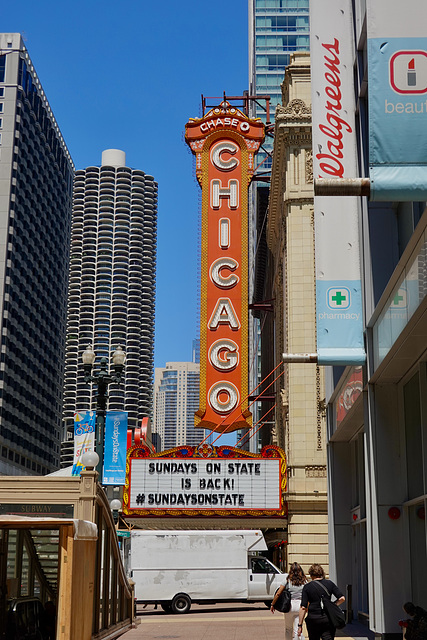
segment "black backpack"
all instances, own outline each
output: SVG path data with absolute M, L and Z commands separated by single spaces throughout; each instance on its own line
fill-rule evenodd
M 322 611 L 325 613 L 329 620 L 330 625 L 334 628 L 338 629 L 342 629 L 346 624 L 345 616 L 343 612 L 338 605 L 331 601 L 331 596 L 329 592 L 325 586 L 321 582 L 316 580 L 315 583 L 319 584 L 326 593 L 328 597 L 322 594 L 320 603 Z
M 285 589 L 281 593 L 278 598 L 274 606 L 275 609 L 281 612 L 286 613 L 290 611 L 291 607 L 291 593 L 286 585 Z M 275 593 L 276 596 L 278 588 Z

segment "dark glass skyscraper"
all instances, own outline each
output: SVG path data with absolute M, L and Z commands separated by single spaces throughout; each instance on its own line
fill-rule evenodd
M 0 475 L 45 474 L 58 468 L 61 431 L 62 387 L 64 356 L 73 170 L 72 160 L 29 56 L 20 35 L 2 33 L 0 37 L 0 313 L 1 335 L 0 382 Z

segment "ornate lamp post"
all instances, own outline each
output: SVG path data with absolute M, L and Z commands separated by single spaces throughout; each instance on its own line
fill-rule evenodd
M 96 452 L 100 458 L 97 467 L 101 482 L 104 457 L 104 439 L 107 399 L 108 399 L 108 385 L 113 382 L 117 383 L 121 382 L 126 356 L 120 345 L 112 355 L 114 373 L 110 374 L 107 369 L 108 360 L 104 356 L 100 361 L 100 367 L 98 371 L 92 375 L 92 369 L 95 359 L 95 353 L 89 344 L 87 348 L 82 354 L 82 358 L 84 369 L 84 379 L 86 383 L 93 383 L 97 385 L 96 422 Z
M 122 504 L 121 500 L 117 499 L 113 499 L 110 503 L 110 508 L 112 512 L 114 522 L 117 527 L 119 520 L 119 512 L 122 506 Z

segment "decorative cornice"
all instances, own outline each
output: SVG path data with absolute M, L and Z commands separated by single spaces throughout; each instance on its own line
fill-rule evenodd
M 326 470 L 326 466 L 322 465 L 309 465 L 305 467 L 305 473 L 306 477 L 326 477 L 327 475 Z
M 291 206 L 296 204 L 301 205 L 312 205 L 313 203 L 313 197 L 301 197 L 295 196 L 297 197 L 291 197 L 285 201 L 288 206 Z
M 308 184 L 312 184 L 313 176 L 311 147 L 312 149 L 312 110 L 310 105 L 300 98 L 295 98 L 283 106 L 277 105 L 275 113 L 275 124 L 272 173 L 271 178 L 269 202 L 269 211 L 267 227 L 267 244 L 274 254 L 273 248 L 278 242 L 280 233 L 279 228 L 281 215 L 286 215 L 284 208 L 284 195 L 287 190 L 289 177 L 287 172 L 289 156 L 294 155 L 293 147 L 299 150 L 305 149 L 306 156 L 310 152 L 310 159 L 305 161 L 305 176 L 303 180 Z M 300 64 L 303 58 L 297 56 L 286 72 L 288 86 L 291 82 L 294 74 L 299 77 L 300 83 L 306 78 L 308 84 L 310 81 L 310 74 L 309 55 L 303 60 L 304 64 Z M 291 203 L 312 204 L 305 193 L 293 198 L 295 190 L 292 186 Z M 283 96 L 289 97 L 289 91 L 285 90 Z M 300 85 L 292 90 L 294 95 Z
M 279 132 L 282 136 L 285 147 L 294 146 L 302 147 L 307 146 L 311 149 L 311 143 L 312 139 L 311 134 L 311 127 L 308 129 L 302 129 L 294 130 L 292 127 L 288 128 L 282 124 L 279 128 Z
M 307 116 L 310 116 L 311 121 L 311 105 L 307 105 L 303 100 L 299 99 L 293 99 L 288 105 L 284 106 L 278 105 L 276 109 L 276 119 L 281 116 L 285 116 L 291 120 L 300 119 L 307 119 Z

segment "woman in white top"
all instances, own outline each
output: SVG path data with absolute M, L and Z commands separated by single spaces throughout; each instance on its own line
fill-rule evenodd
M 272 602 L 271 609 L 273 614 L 275 610 L 274 604 L 281 592 L 286 588 L 291 592 L 291 608 L 289 612 L 284 614 L 285 620 L 285 640 L 304 640 L 304 636 L 298 634 L 299 611 L 301 602 L 302 590 L 307 581 L 307 579 L 302 568 L 298 563 L 294 562 L 290 567 L 289 574 L 286 575 Z

